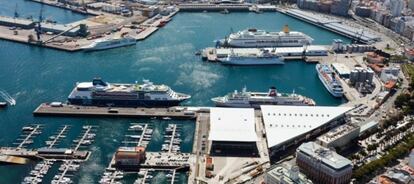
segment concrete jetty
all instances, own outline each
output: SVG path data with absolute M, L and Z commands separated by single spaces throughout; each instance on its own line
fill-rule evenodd
M 151 118 L 156 117 L 163 118 L 186 119 L 195 119 L 195 114 L 193 111 L 189 111 L 183 107 L 157 108 L 145 108 L 123 107 L 111 107 L 113 108 L 105 107 L 89 106 L 69 105 L 65 104 L 60 107 L 53 107 L 47 104 L 48 103 L 43 103 L 33 111 L 34 116 L 72 116 L 95 117 L 114 117 L 137 118 Z
M 251 5 L 249 4 L 214 4 L 196 3 L 192 3 L 190 4 L 179 4 L 178 7 L 182 12 L 203 12 L 201 11 L 215 12 L 227 10 L 230 12 L 246 12 L 250 10 Z
M 379 36 L 371 33 L 367 30 L 363 28 L 352 27 L 343 23 L 338 19 L 334 19 L 317 14 L 297 9 L 284 9 L 278 8 L 279 12 L 289 16 L 309 23 L 314 25 L 328 30 L 344 36 L 362 43 L 368 44 L 376 42 L 382 40 Z

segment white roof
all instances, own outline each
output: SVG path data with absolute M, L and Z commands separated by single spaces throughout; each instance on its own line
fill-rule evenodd
M 349 74 L 351 73 L 350 69 L 345 65 L 342 63 L 333 63 L 331 64 L 333 68 L 337 70 L 337 71 L 340 75 Z
M 353 108 L 349 107 L 340 107 L 318 106 L 280 106 L 262 105 L 261 107 L 263 119 L 267 136 L 268 148 L 272 147 L 277 146 L 285 142 L 293 139 L 299 136 L 315 129 L 329 122 L 339 116 Z
M 88 88 L 93 87 L 93 83 L 91 82 L 80 82 L 82 83 L 78 83 L 77 87 L 80 88 Z
M 255 131 L 255 126 L 254 109 L 250 108 L 210 108 L 210 129 L 209 140 L 216 141 L 225 141 L 248 142 L 257 142 L 257 135 Z

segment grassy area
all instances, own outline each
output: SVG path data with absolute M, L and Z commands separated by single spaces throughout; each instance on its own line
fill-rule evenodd
M 410 77 L 414 76 L 414 65 L 410 64 L 403 64 L 402 67 L 402 69 L 405 75 Z
M 386 166 L 391 166 L 397 164 L 397 159 L 401 158 L 407 155 L 414 146 L 414 135 L 412 132 L 410 135 L 406 137 L 403 141 L 390 150 L 389 151 L 388 153 L 379 159 L 371 162 L 362 166 L 362 167 L 356 169 L 353 173 L 353 177 L 358 181 L 364 182 L 370 178 L 369 176 L 373 174 L 377 174 L 381 172 Z

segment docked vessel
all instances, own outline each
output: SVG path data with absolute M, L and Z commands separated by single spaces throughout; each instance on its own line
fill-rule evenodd
M 223 107 L 231 107 L 260 108 L 260 105 L 286 105 L 309 106 L 314 106 L 315 102 L 310 98 L 300 95 L 293 93 L 278 93 L 275 87 L 271 87 L 268 93 L 264 92 L 247 92 L 245 87 L 242 92 L 234 91 L 234 92 L 222 97 L 217 97 L 212 99 L 216 106 Z
M 280 64 L 284 64 L 284 59 L 282 56 L 275 54 L 270 53 L 268 50 L 262 49 L 258 54 L 254 54 L 244 55 L 236 54 L 233 52 L 227 56 L 228 57 L 217 59 L 224 64 L 233 65 L 269 65 Z
M 0 100 L 0 108 L 4 108 L 7 107 L 8 103 L 7 105 L 7 102 L 1 102 Z
M 192 96 L 181 93 L 178 93 L 174 91 L 169 87 L 165 85 L 155 85 L 148 80 L 144 80 L 142 84 L 129 84 L 111 83 L 105 82 L 98 77 L 91 82 L 84 82 L 78 83 L 68 97 L 68 101 L 70 104 L 83 105 L 108 106 L 129 107 L 166 107 L 179 105 L 182 102 L 190 98 Z
M 102 50 L 120 47 L 128 46 L 136 44 L 136 40 L 134 38 L 126 36 L 127 37 L 108 38 L 101 39 L 95 40 L 92 44 L 82 47 L 83 50 L 88 51 Z
M 219 45 L 225 47 L 255 48 L 272 47 L 300 47 L 305 45 L 309 45 L 312 43 L 313 39 L 307 35 L 301 32 L 290 31 L 286 25 L 283 30 L 284 31 L 278 32 L 268 32 L 264 30 L 259 30 L 254 28 L 240 31 L 239 32 L 230 34 L 227 38 L 219 41 Z
M 324 64 L 317 64 L 316 66 L 316 70 L 319 78 L 320 80 L 328 91 L 335 97 L 337 97 L 339 98 L 343 96 L 343 88 L 340 83 L 337 79 L 337 77 L 330 67 L 328 65 Z

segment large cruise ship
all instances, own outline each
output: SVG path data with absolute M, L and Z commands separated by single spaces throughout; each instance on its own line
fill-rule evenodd
M 94 42 L 89 45 L 82 47 L 83 50 L 88 51 L 102 50 L 114 48 L 127 46 L 136 44 L 136 40 L 134 38 L 126 36 L 127 37 L 108 38 L 95 40 Z
M 254 108 L 260 108 L 260 105 L 286 105 L 309 106 L 314 106 L 315 104 L 314 100 L 310 98 L 300 95 L 293 93 L 278 93 L 275 87 L 271 87 L 268 93 L 264 92 L 247 92 L 245 87 L 241 92 L 235 91 L 225 96 L 221 97 L 212 98 L 212 100 L 216 106 L 223 107 L 233 107 Z
M 227 56 L 228 57 L 218 59 L 221 63 L 229 65 L 269 65 L 280 64 L 284 64 L 284 59 L 282 56 L 271 53 L 267 50 L 262 49 L 259 54 L 246 55 L 234 54 L 234 52 L 233 52 Z
M 68 97 L 69 104 L 84 105 L 109 106 L 128 107 L 166 107 L 179 105 L 183 101 L 188 99 L 192 96 L 175 92 L 169 87 L 165 85 L 155 85 L 148 80 L 144 80 L 142 84 L 129 84 L 111 83 L 105 82 L 99 78 L 95 78 L 92 82 L 79 82 Z
M 289 27 L 285 26 L 282 32 L 268 32 L 264 30 L 252 29 L 243 30 L 236 33 L 231 33 L 228 37 L 224 39 L 219 41 L 219 45 L 225 47 L 231 47 L 252 48 L 275 47 L 301 47 L 305 45 L 309 45 L 312 43 L 313 39 L 307 35 L 301 32 L 289 31 Z
M 335 74 L 329 66 L 325 64 L 317 64 L 316 67 L 317 73 L 320 80 L 328 91 L 335 97 L 337 97 L 339 98 L 343 96 L 343 88 L 340 83 L 337 79 Z

